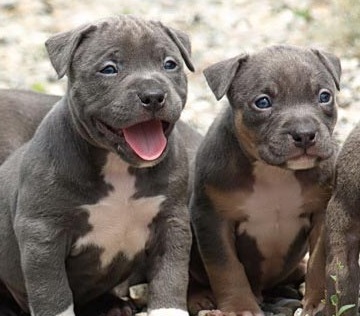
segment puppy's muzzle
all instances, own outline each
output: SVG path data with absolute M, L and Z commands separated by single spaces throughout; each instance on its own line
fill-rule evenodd
M 140 100 L 143 107 L 148 110 L 152 112 L 156 112 L 164 107 L 167 94 L 162 89 L 158 88 L 153 88 L 151 89 L 147 89 L 144 91 L 142 91 L 137 94 Z
M 315 123 L 311 120 L 307 120 L 303 121 L 298 121 L 291 124 L 291 128 L 288 132 L 290 139 L 293 143 L 294 146 L 298 148 L 304 149 L 305 151 L 316 144 L 318 132 L 318 128 Z
M 314 146 L 316 142 L 316 139 L 317 131 L 311 130 L 313 131 L 296 131 L 290 132 L 290 134 L 293 140 L 294 145 L 299 148 L 301 148 L 305 150 L 312 146 Z

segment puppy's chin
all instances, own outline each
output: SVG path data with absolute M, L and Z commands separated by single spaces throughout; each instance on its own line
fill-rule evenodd
M 166 148 L 158 158 L 151 160 L 145 160 L 139 157 L 138 155 L 127 148 L 122 148 L 122 146 L 118 145 L 115 150 L 115 152 L 120 158 L 128 163 L 132 166 L 136 168 L 147 168 L 152 167 L 156 165 L 162 161 L 167 154 L 168 150 L 168 148 Z
M 290 159 L 286 162 L 286 168 L 293 170 L 305 170 L 313 168 L 317 165 L 317 159 L 316 157 L 312 157 L 305 155 L 301 156 L 296 158 Z

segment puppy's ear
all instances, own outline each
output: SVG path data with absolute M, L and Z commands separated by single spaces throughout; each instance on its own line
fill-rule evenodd
M 165 26 L 161 23 L 160 24 L 162 28 L 163 28 L 166 33 L 178 47 L 188 69 L 194 73 L 195 69 L 191 60 L 191 45 L 190 40 L 188 36 L 185 32 L 178 30 Z
M 50 59 L 51 63 L 56 71 L 59 79 L 63 77 L 67 71 L 70 65 L 75 52 L 81 41 L 86 34 L 95 30 L 98 26 L 91 24 L 87 24 L 74 29 L 70 31 L 66 32 L 59 33 L 49 38 L 45 43 L 46 48 Z
M 241 54 L 241 55 L 216 63 L 206 68 L 205 68 L 203 72 L 208 84 L 215 96 L 217 100 L 220 100 L 227 92 L 236 74 L 242 63 L 248 59 L 248 54 Z
M 326 52 L 316 49 L 311 49 L 311 50 L 319 59 L 332 76 L 334 80 L 337 90 L 340 90 L 340 86 L 341 68 L 341 63 L 339 58 L 331 53 Z

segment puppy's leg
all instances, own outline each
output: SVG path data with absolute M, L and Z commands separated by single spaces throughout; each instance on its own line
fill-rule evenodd
M 216 308 L 215 299 L 209 285 L 203 285 L 201 284 L 190 276 L 188 296 L 188 308 L 190 315 L 197 315 L 199 311 L 204 310 L 213 310 Z
M 148 253 L 149 266 L 148 279 L 149 283 L 148 312 L 148 316 L 188 316 L 187 307 L 186 296 L 188 284 L 188 272 L 189 258 L 191 243 L 191 234 L 188 208 L 184 206 L 168 205 L 169 210 L 164 210 L 155 221 L 154 225 L 162 228 L 155 231 Z
M 360 242 L 359 237 L 359 229 L 357 220 L 350 216 L 350 212 L 347 208 L 349 205 L 349 199 L 343 199 L 342 194 L 335 194 L 330 201 L 328 206 L 326 222 L 327 232 L 326 244 L 327 254 L 326 279 L 326 315 L 335 315 L 335 307 L 331 302 L 331 297 L 336 294 L 338 301 L 338 308 L 348 305 L 353 304 L 355 305 L 342 315 L 348 316 L 353 315 L 357 315 L 359 284 L 359 266 L 358 262 Z
M 188 308 L 190 315 L 197 315 L 200 310 L 213 310 L 216 308 L 215 299 L 211 290 L 208 278 L 199 252 L 199 248 L 195 237 L 193 239 L 190 258 L 190 269 L 189 267 L 190 275 L 188 291 Z
M 238 259 L 235 248 L 235 238 L 233 226 L 229 221 L 222 219 L 213 211 L 209 211 L 205 216 L 201 216 L 201 220 L 194 218 L 194 224 L 200 251 L 209 279 L 212 291 L 213 291 L 217 306 L 222 312 L 233 312 L 237 315 L 261 315 L 263 314 L 252 291 L 243 265 Z M 199 214 L 200 211 L 195 214 Z
M 325 307 L 322 301 L 325 295 L 325 263 L 324 224 L 324 214 L 315 214 L 313 218 L 313 227 L 309 237 L 309 250 L 310 258 L 309 258 L 307 271 L 305 279 L 305 295 L 303 301 L 303 315 L 314 315 Z
M 23 216 L 19 216 L 15 221 L 15 233 L 18 239 L 19 246 L 21 257 L 21 263 L 25 281 L 30 311 L 33 316 L 74 316 L 72 293 L 68 281 L 65 268 L 65 262 L 66 252 L 68 248 L 67 237 L 63 231 L 56 231 L 54 223 L 48 222 L 43 219 L 35 219 Z

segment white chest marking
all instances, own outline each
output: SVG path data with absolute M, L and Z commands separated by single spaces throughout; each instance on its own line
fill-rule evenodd
M 113 154 L 109 154 L 107 162 L 103 170 L 105 181 L 113 186 L 114 190 L 109 192 L 109 195 L 104 198 L 94 205 L 86 205 L 82 206 L 89 211 L 89 224 L 93 227 L 90 232 L 76 241 L 75 248 L 75 252 L 89 245 L 94 245 L 100 247 L 102 251 L 100 259 L 102 268 L 106 267 L 120 251 L 130 260 L 143 249 L 149 237 L 150 231 L 148 226 L 159 211 L 161 203 L 165 200 L 165 196 L 161 195 L 153 197 L 149 197 L 136 199 L 131 198 L 136 191 L 135 184 L 135 177 L 128 173 L 128 165 L 119 158 Z
M 254 170 L 255 182 L 253 188 L 253 192 L 244 202 L 240 207 L 243 213 L 247 215 L 247 221 L 242 223 L 238 228 L 238 234 L 245 232 L 251 236 L 256 237 L 257 244 L 261 253 L 265 257 L 262 268 L 265 275 L 275 273 L 283 264 L 283 259 L 299 231 L 301 227 L 308 223 L 306 218 L 300 218 L 299 216 L 302 212 L 303 201 L 301 187 L 298 181 L 295 177 L 293 171 L 267 165 L 263 163 L 256 163 Z

